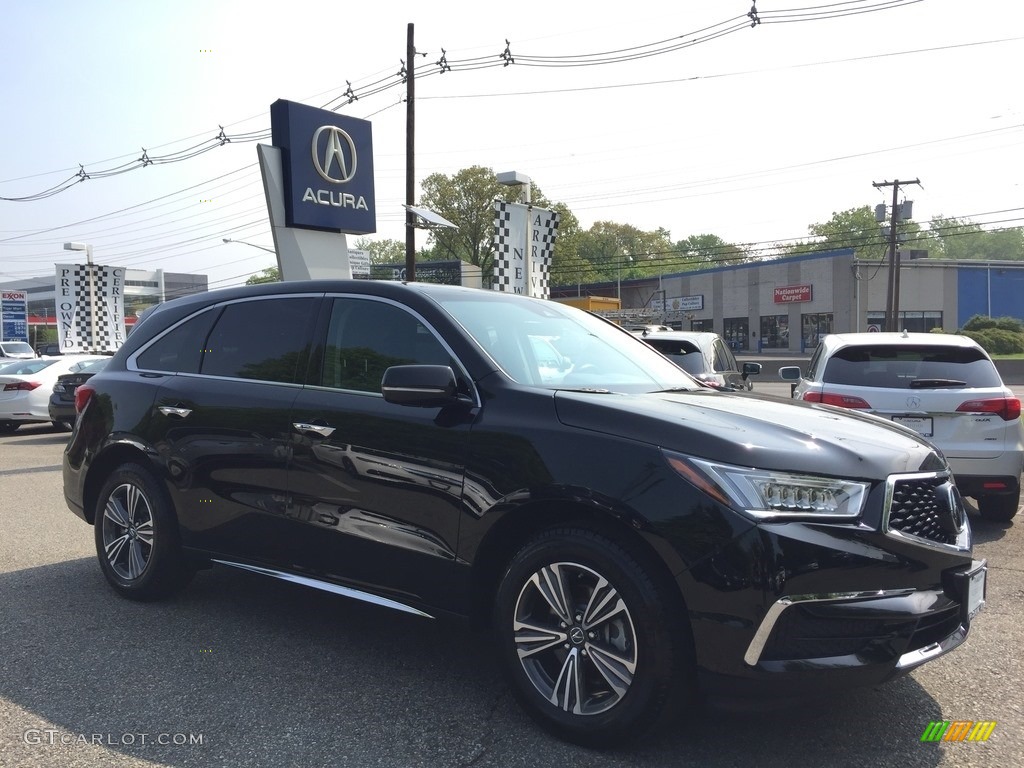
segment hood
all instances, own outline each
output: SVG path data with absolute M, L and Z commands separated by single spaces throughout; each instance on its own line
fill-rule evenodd
M 555 397 L 558 420 L 569 426 L 617 436 L 703 458 L 736 465 L 853 478 L 879 480 L 894 472 L 937 471 L 947 466 L 940 453 L 916 433 L 867 414 L 769 396 L 708 391 L 657 393 L 634 395 L 558 391 Z

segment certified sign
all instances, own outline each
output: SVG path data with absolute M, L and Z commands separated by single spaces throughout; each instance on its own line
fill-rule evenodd
M 284 174 L 284 198 L 287 226 L 366 235 L 376 231 L 371 123 L 367 121 L 279 99 L 271 107 L 273 144 L 281 149 Z

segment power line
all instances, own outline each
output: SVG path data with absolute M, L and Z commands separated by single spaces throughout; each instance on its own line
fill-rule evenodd
M 713 40 L 748 26 L 745 16 L 737 16 L 696 31 L 657 41 L 617 50 L 575 55 L 517 56 L 512 54 L 508 39 L 504 52 L 495 56 L 448 60 L 443 53 L 441 60 L 415 68 L 417 78 L 465 69 L 469 70 L 507 66 L 518 63 L 522 66 L 541 67 L 596 66 L 667 54 Z M 15 202 L 32 202 L 46 199 L 61 193 L 86 180 L 111 177 L 149 166 L 181 162 L 199 156 L 229 143 L 260 141 L 270 137 L 269 129 L 229 135 L 221 124 L 217 134 L 187 148 L 162 155 L 152 155 L 145 148 L 135 159 L 112 168 L 86 170 L 85 165 L 79 165 L 78 171 L 56 184 L 38 192 L 20 196 L 0 196 L 0 201 Z M 916 3 L 921 0 L 884 0 L 870 4 L 863 0 L 851 0 L 844 2 L 793 10 L 801 11 L 788 21 L 816 21 L 837 16 L 880 11 Z M 323 107 L 335 110 L 363 98 L 370 97 L 405 84 L 406 72 L 404 66 L 394 74 L 371 81 L 358 94 L 349 81 L 343 94 L 328 101 Z M 18 178 L 35 178 L 43 173 Z M 116 159 L 134 156 L 126 153 Z

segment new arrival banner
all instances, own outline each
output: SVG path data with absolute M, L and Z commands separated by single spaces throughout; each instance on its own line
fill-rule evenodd
M 557 212 L 523 204 L 496 200 L 494 204 L 495 214 L 493 289 L 543 298 L 550 298 L 550 266 L 560 218 Z

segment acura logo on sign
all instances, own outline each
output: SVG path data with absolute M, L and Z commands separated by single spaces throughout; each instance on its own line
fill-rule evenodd
M 357 156 L 355 144 L 349 134 L 337 126 L 325 125 L 320 127 L 314 132 L 311 145 L 313 163 L 319 175 L 327 181 L 337 184 L 349 182 L 355 175 L 357 164 Z

